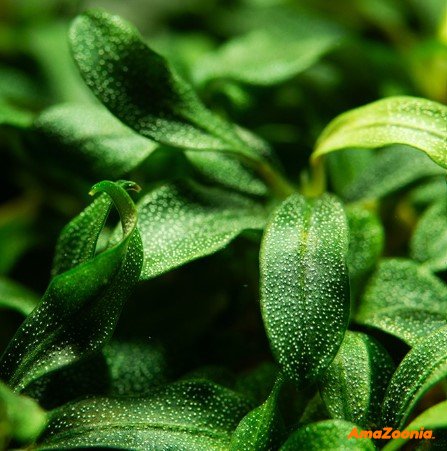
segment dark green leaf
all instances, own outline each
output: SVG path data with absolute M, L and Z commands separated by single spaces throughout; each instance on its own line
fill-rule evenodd
M 95 180 L 105 178 L 118 179 L 140 164 L 158 145 L 140 136 L 121 123 L 104 108 L 94 105 L 64 104 L 52 107 L 44 111 L 35 121 L 34 127 L 38 137 L 38 152 L 34 151 L 34 155 L 40 158 L 45 157 L 50 165 L 63 164 L 63 168 L 72 170 L 90 180 Z
M 236 382 L 235 388 L 254 401 L 255 404 L 260 404 L 268 397 L 273 387 L 278 375 L 277 366 L 270 362 L 264 362 L 254 369 L 240 376 Z
M 243 163 L 229 155 L 220 153 L 203 151 L 199 152 L 195 151 L 185 151 L 186 155 L 188 159 L 194 167 L 205 179 L 219 184 L 226 187 L 250 194 L 262 196 L 268 194 L 268 189 L 264 182 L 258 177 L 254 173 L 250 168 L 245 167 Z
M 433 203 L 447 198 L 447 188 L 445 175 L 432 177 L 419 186 L 415 187 L 409 194 L 409 198 L 411 202 L 416 208 L 421 209 L 425 208 L 429 206 Z
M 234 433 L 231 442 L 230 450 L 235 451 L 267 451 L 273 449 L 277 449 L 284 433 L 284 424 L 279 410 L 278 401 L 283 383 L 282 376 L 279 376 L 268 399 L 260 406 L 250 412 L 242 419 Z
M 349 250 L 347 258 L 347 263 L 349 272 L 352 298 L 355 299 L 364 281 L 365 277 L 373 269 L 383 250 L 384 242 L 384 231 L 379 219 L 376 214 L 360 206 L 349 206 L 346 211 L 350 233 Z
M 393 362 L 384 348 L 372 338 L 362 333 L 352 332 L 347 331 L 337 355 L 319 381 L 320 393 L 328 411 L 332 418 L 349 421 L 368 429 L 375 427 L 379 424 L 381 406 L 387 385 L 394 369 Z
M 307 425 L 299 429 L 292 434 L 281 448 L 281 451 L 295 451 L 299 450 L 314 451 L 335 451 L 346 450 L 360 451 L 364 450 L 372 451 L 376 449 L 371 439 L 364 439 L 348 438 L 348 436 L 353 429 L 357 427 L 355 424 L 341 420 L 327 420 Z
M 142 280 L 156 276 L 195 259 L 211 254 L 221 249 L 243 231 L 247 229 L 263 229 L 266 217 L 266 211 L 264 207 L 250 199 L 238 194 L 217 188 L 205 187 L 190 183 L 165 185 L 144 196 L 138 204 L 139 224 L 144 250 L 144 263 L 141 275 Z
M 218 49 L 198 62 L 193 77 L 199 83 L 205 83 L 215 79 L 227 78 L 249 84 L 267 86 L 282 82 L 305 70 L 314 64 L 326 53 L 339 44 L 342 33 L 340 28 L 320 18 L 316 19 L 309 15 L 299 14 L 292 10 L 285 10 L 273 12 L 266 26 L 252 31 L 247 34 L 235 38 L 227 42 Z
M 413 148 L 404 146 L 392 146 L 379 151 L 371 163 L 358 176 L 350 185 L 346 186 L 343 194 L 345 198 L 351 201 L 362 199 L 374 199 L 383 197 L 406 187 L 411 184 L 424 178 L 440 174 L 444 174 L 445 170 L 441 168 L 432 161 L 424 154 Z
M 335 356 L 341 343 L 348 323 L 350 306 L 349 287 L 349 279 L 346 264 L 346 258 L 348 251 L 348 226 L 342 206 L 335 198 L 327 196 L 314 200 L 307 200 L 299 195 L 293 195 L 283 202 L 274 214 L 267 227 L 263 240 L 260 257 L 261 287 L 261 306 L 265 326 L 273 353 L 285 374 L 300 385 L 305 385 L 322 374 Z
M 320 135 L 313 157 L 315 159 L 330 152 L 345 148 L 375 148 L 395 144 L 404 144 L 418 149 L 426 153 L 432 160 L 443 168 L 447 168 L 447 142 L 445 138 L 447 131 L 447 106 L 425 99 L 407 96 L 397 96 L 383 99 L 347 112 L 333 120 Z
M 411 345 L 435 330 L 445 325 L 447 320 L 447 286 L 423 267 L 410 260 L 388 259 L 381 262 L 366 289 L 355 318 L 358 323 L 377 328 L 396 336 Z
M 241 139 L 234 126 L 226 122 L 205 108 L 191 87 L 174 72 L 165 59 L 146 46 L 138 32 L 133 26 L 118 17 L 99 11 L 91 11 L 77 17 L 71 28 L 70 37 L 73 54 L 83 77 L 96 96 L 122 121 L 142 135 L 155 141 L 176 147 L 209 150 L 219 150 L 240 153 L 252 158 L 258 156 Z
M 32 399 L 15 393 L 0 381 L 0 449 L 7 449 L 8 441 L 12 438 L 24 444 L 34 441 L 40 434 L 44 428 L 47 420 L 46 412 L 37 405 Z
M 26 316 L 35 308 L 39 300 L 38 296 L 26 288 L 16 283 L 9 279 L 0 276 L 0 309 L 5 308 L 15 310 Z
M 438 330 L 416 344 L 401 362 L 393 376 L 388 386 L 383 405 L 382 414 L 382 423 L 387 426 L 400 429 L 405 425 L 408 418 L 417 403 L 426 392 L 433 386 L 447 376 L 447 327 L 443 327 Z
M 231 438 L 231 434 L 241 418 L 251 407 L 242 396 L 230 390 L 207 381 L 181 381 L 158 389 L 150 397 L 136 398 L 92 398 L 62 407 L 52 412 L 49 426 L 39 441 L 38 450 L 77 447 L 86 447 L 92 444 L 103 447 L 114 447 L 144 451 L 166 449 L 202 450 L 206 451 L 227 449 Z
M 427 210 L 420 219 L 415 230 L 410 243 L 411 254 L 412 258 L 424 264 L 424 266 L 433 271 L 444 271 L 447 267 L 447 201 L 445 196 Z
M 67 247 L 80 248 L 78 261 L 65 265 L 65 271 L 53 278 L 40 303 L 27 318 L 9 344 L 0 361 L 0 376 L 19 392 L 34 380 L 47 373 L 62 367 L 102 347 L 112 334 L 123 304 L 139 276 L 142 262 L 142 251 L 140 235 L 136 229 L 137 215 L 133 202 L 120 183 L 104 181 L 94 186 L 92 193 L 103 192 L 110 196 L 120 213 L 123 230 L 123 236 L 119 243 L 96 256 L 88 258 L 97 240 L 96 233 L 88 233 L 88 238 L 84 239 L 83 234 L 76 229 L 76 224 L 83 223 L 83 213 L 65 228 L 61 236 L 61 240 Z M 98 216 L 92 220 L 97 222 L 97 227 L 104 223 L 109 208 L 99 199 L 88 210 L 88 214 L 99 205 Z

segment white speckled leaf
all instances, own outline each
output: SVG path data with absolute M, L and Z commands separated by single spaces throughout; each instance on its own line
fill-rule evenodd
M 381 198 L 407 187 L 411 184 L 428 177 L 443 174 L 446 172 L 423 153 L 416 149 L 407 146 L 397 145 L 378 150 L 370 164 L 361 172 L 353 182 L 345 187 L 343 194 L 344 198 L 350 201 L 354 201 L 362 199 L 374 199 Z
M 447 267 L 447 201 L 445 197 L 434 204 L 424 212 L 417 225 L 410 243 L 410 251 L 412 258 L 422 263 L 428 268 L 433 271 L 444 271 Z
M 235 392 L 211 382 L 194 380 L 192 381 L 181 381 L 161 388 L 148 397 L 136 398 L 91 398 L 64 406 L 52 412 L 48 427 L 40 439 L 38 445 L 38 450 L 83 447 L 91 445 L 146 451 L 172 450 L 207 451 L 228 449 L 232 433 L 242 416 L 246 414 L 250 407 L 245 398 Z
M 134 132 L 119 121 L 104 108 L 100 106 L 93 105 L 63 104 L 54 106 L 46 110 L 36 119 L 34 126 L 39 142 L 38 152 L 34 151 L 33 156 L 37 157 L 42 153 L 41 146 L 45 148 L 44 158 L 48 157 L 54 166 L 62 158 L 65 166 L 91 181 L 105 178 L 116 179 L 121 177 L 140 164 L 158 145 Z
M 305 70 L 314 64 L 326 53 L 339 44 L 343 34 L 340 28 L 332 23 L 290 10 L 286 10 L 281 14 L 272 10 L 269 23 L 265 26 L 233 39 L 225 43 L 217 50 L 203 58 L 196 64 L 193 76 L 197 83 L 205 83 L 215 79 L 230 79 L 249 84 L 267 86 L 282 82 Z
M 358 425 L 342 420 L 326 420 L 304 426 L 293 433 L 279 450 L 284 451 L 296 451 L 300 450 L 313 451 L 346 451 L 350 450 L 357 451 L 374 451 L 376 448 L 371 439 L 363 439 L 359 440 L 354 438 L 348 439 L 349 434 L 356 426 L 359 431 Z
M 268 194 L 268 189 L 266 185 L 251 169 L 247 167 L 239 160 L 229 155 L 221 153 L 209 151 L 187 151 L 185 153 L 188 159 L 193 165 L 195 170 L 199 172 L 201 176 L 210 181 L 226 187 L 250 194 L 262 196 Z
M 422 426 L 425 430 L 444 429 L 447 427 L 447 401 L 444 401 L 431 407 L 426 410 L 419 415 L 406 426 L 405 429 L 410 431 L 415 430 L 419 431 Z M 400 449 L 409 440 L 407 439 L 400 438 L 391 440 L 384 446 L 383 451 L 394 451 Z
M 348 228 L 343 206 L 333 197 L 326 195 L 318 199 L 307 199 L 299 195 L 293 195 L 284 201 L 272 216 L 264 235 L 260 257 L 261 289 L 261 306 L 264 323 L 273 353 L 284 374 L 293 380 L 300 386 L 306 385 L 321 375 L 335 356 L 341 343 L 348 323 L 350 306 L 349 279 L 346 264 L 346 258 L 348 251 Z
M 349 250 L 347 258 L 352 296 L 354 300 L 363 283 L 365 278 L 374 267 L 378 260 L 382 252 L 384 244 L 384 231 L 379 219 L 376 214 L 358 205 L 354 205 L 346 207 L 346 212 L 349 228 L 350 237 L 349 244 Z
M 401 428 L 405 425 L 407 420 L 413 409 L 424 394 L 433 386 L 447 376 L 447 326 L 439 329 L 416 344 L 401 362 L 393 376 L 388 386 L 383 405 L 382 412 L 382 424 L 394 428 Z
M 439 279 L 427 270 L 411 260 L 395 259 L 386 259 L 381 261 L 375 273 L 370 280 L 366 288 L 355 317 L 356 322 L 368 326 L 375 327 L 393 335 L 412 345 L 425 336 L 447 323 L 447 286 Z
M 6 308 L 14 310 L 26 316 L 35 308 L 39 301 L 39 297 L 35 294 L 26 288 L 5 277 L 0 277 L 0 309 Z
M 137 214 L 133 202 L 123 187 L 123 183 L 104 181 L 95 185 L 91 193 L 104 192 L 111 197 L 121 216 L 123 231 L 123 237 L 116 245 L 93 257 L 86 259 L 87 252 L 81 252 L 82 262 L 54 277 L 40 303 L 27 318 L 9 344 L 0 360 L 0 377 L 18 392 L 34 380 L 47 373 L 62 367 L 102 347 L 112 334 L 123 304 L 139 277 L 142 261 L 142 253 L 141 238 L 136 228 Z M 80 239 L 76 228 L 69 224 L 62 234 L 72 238 L 71 246 L 91 251 L 94 240 L 91 235 L 87 242 Z M 97 219 L 99 224 L 103 224 L 104 216 L 100 214 Z M 74 222 L 82 221 L 83 212 Z M 95 205 L 103 208 L 101 201 L 96 201 Z
M 44 428 L 47 420 L 46 413 L 37 403 L 30 398 L 15 393 L 6 385 L 0 382 L 0 422 L 1 426 L 0 433 L 0 449 L 10 449 L 7 445 L 10 439 L 13 438 L 20 443 L 25 444 L 32 442 L 38 437 Z
M 141 278 L 146 279 L 156 276 L 195 259 L 211 254 L 221 249 L 243 231 L 247 229 L 262 229 L 266 219 L 266 209 L 260 204 L 239 194 L 218 188 L 206 187 L 187 182 L 175 185 L 169 184 L 156 189 L 142 198 L 138 204 L 139 226 L 144 248 L 144 261 Z
M 251 151 L 239 136 L 234 126 L 226 122 L 205 108 L 190 85 L 178 76 L 163 57 L 151 50 L 134 27 L 120 18 L 100 11 L 91 11 L 78 16 L 74 21 L 70 31 L 70 40 L 73 54 L 84 79 L 93 92 L 119 119 L 142 135 L 157 142 L 183 148 L 227 151 L 245 154 L 250 157 L 256 157 L 257 153 Z
M 268 398 L 264 403 L 247 414 L 240 422 L 232 437 L 230 451 L 267 451 L 279 448 L 285 430 L 278 404 L 278 399 L 280 395 L 283 383 L 283 377 L 279 376 Z
M 377 342 L 366 334 L 347 331 L 337 355 L 319 381 L 320 394 L 332 418 L 349 421 L 368 429 L 376 427 L 379 423 L 381 407 L 386 388 L 394 370 L 394 364 L 385 349 Z
M 447 106 L 425 99 L 407 96 L 397 96 L 383 99 L 342 114 L 333 120 L 325 129 L 320 136 L 313 154 L 314 159 L 336 150 L 353 147 L 360 148 L 374 148 L 394 144 L 404 144 L 418 149 L 426 153 L 432 160 L 443 168 L 447 168 Z

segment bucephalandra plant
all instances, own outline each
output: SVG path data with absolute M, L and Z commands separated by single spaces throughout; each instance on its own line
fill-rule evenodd
M 147 41 L 129 21 L 103 10 L 88 10 L 75 16 L 68 31 L 54 24 L 43 31 L 37 24 L 7 26 L 24 42 L 20 52 L 37 62 L 57 101 L 44 102 L 30 77 L 0 66 L 0 151 L 5 163 L 6 193 L 22 188 L 21 198 L 0 208 L 0 347 L 0 449 L 40 450 L 102 448 L 137 450 L 373 450 L 420 449 L 447 448 L 447 272 L 447 105 L 447 14 L 443 0 L 431 2 L 430 18 L 441 17 L 430 52 L 419 50 L 427 42 L 407 30 L 402 10 L 379 0 L 383 17 L 364 6 L 349 5 L 359 28 L 373 25 L 395 46 L 392 50 L 376 49 L 372 61 L 383 71 L 394 57 L 408 69 L 404 78 L 380 77 L 378 92 L 394 92 L 354 104 L 338 92 L 346 70 L 343 49 L 355 59 L 355 47 L 374 48 L 368 38 L 354 37 L 342 17 L 327 19 L 324 5 L 313 5 L 315 16 L 292 5 L 240 7 L 236 22 L 215 19 L 223 31 L 229 22 L 246 30 L 215 48 L 203 35 Z M 287 149 L 287 130 L 294 136 L 297 153 L 312 139 L 313 150 L 302 158 L 296 172 L 276 148 Z M 301 114 L 303 140 L 280 122 L 291 107 Z M 340 114 L 327 114 L 319 90 L 344 105 Z M 420 75 L 423 62 L 431 67 L 431 85 Z M 413 7 L 428 21 L 429 6 Z M 60 43 L 56 37 L 68 36 L 69 52 Z M 0 49 L 15 54 L 6 37 Z M 250 13 L 255 26 L 243 22 Z

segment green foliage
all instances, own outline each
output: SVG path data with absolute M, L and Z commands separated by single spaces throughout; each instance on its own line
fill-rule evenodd
M 446 445 L 447 309 L 447 106 L 447 17 L 443 0 L 236 1 L 157 1 L 30 0 L 0 2 L 0 155 L 2 174 L 0 197 L 0 450 L 32 450 L 106 448 L 141 450 L 217 450 L 221 451 L 445 449 Z M 374 431 L 385 427 L 434 430 L 434 440 L 357 438 L 362 429 Z M 106 10 L 87 9 L 100 3 Z
M 337 352 L 343 338 L 349 318 L 349 280 L 346 265 L 346 258 L 348 251 L 348 226 L 342 206 L 335 198 L 327 196 L 317 200 L 308 200 L 301 196 L 295 194 L 283 202 L 273 215 L 266 229 L 262 245 L 260 259 L 261 287 L 261 307 L 266 330 L 273 353 L 280 364 L 284 374 L 302 386 L 320 377 Z

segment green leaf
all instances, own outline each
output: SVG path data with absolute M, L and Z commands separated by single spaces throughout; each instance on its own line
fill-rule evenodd
M 348 201 L 355 201 L 361 199 L 375 199 L 384 197 L 406 187 L 411 184 L 428 177 L 444 174 L 445 170 L 441 168 L 419 151 L 410 147 L 398 145 L 385 148 L 378 151 L 373 160 L 357 177 L 350 185 L 346 186 L 343 195 Z
M 0 377 L 18 392 L 23 389 L 32 381 L 49 372 L 62 367 L 102 347 L 111 336 L 120 313 L 122 306 L 139 277 L 142 261 L 141 239 L 136 229 L 137 215 L 133 202 L 123 187 L 130 184 L 105 181 L 95 185 L 92 190 L 92 194 L 103 192 L 110 196 L 120 213 L 123 230 L 123 237 L 116 245 L 93 257 L 87 257 L 96 244 L 97 236 L 89 232 L 87 238 L 76 228 L 76 224 L 83 224 L 83 212 L 62 231 L 61 240 L 69 247 L 81 249 L 79 260 L 70 266 L 66 264 L 63 272 L 54 277 L 40 303 L 27 318 L 9 344 L 0 361 Z M 99 207 L 98 217 L 94 218 L 97 228 L 104 223 L 109 208 L 100 201 L 93 203 Z
M 187 151 L 185 153 L 188 159 L 192 164 L 197 172 L 208 181 L 220 184 L 225 187 L 237 190 L 246 193 L 261 196 L 267 195 L 268 189 L 265 183 L 258 177 L 254 173 L 251 169 L 247 167 L 240 161 L 228 155 L 215 152 L 199 151 Z
M 395 144 L 402 144 L 410 146 L 425 152 L 433 161 L 443 168 L 447 168 L 447 142 L 445 137 L 447 132 L 447 106 L 425 99 L 407 96 L 397 96 L 383 99 L 342 114 L 333 120 L 325 129 L 319 137 L 313 156 L 314 160 L 328 153 L 345 148 L 375 148 Z
M 263 229 L 266 217 L 266 209 L 258 203 L 244 196 L 217 188 L 207 187 L 185 182 L 177 185 L 169 184 L 156 189 L 142 198 L 138 204 L 139 226 L 144 248 L 144 261 L 141 278 L 146 279 L 154 277 L 193 260 L 216 252 L 224 247 L 244 230 L 251 229 Z
M 278 376 L 278 370 L 275 364 L 268 362 L 264 362 L 252 370 L 239 376 L 235 384 L 236 389 L 254 401 L 255 404 L 260 404 L 268 397 L 272 390 Z
M 4 126 L 8 126 L 18 128 L 25 128 L 29 127 L 32 123 L 34 115 L 28 111 L 15 107 L 3 101 L 0 101 L 0 127 Z
M 383 250 L 384 244 L 384 230 L 377 215 L 363 207 L 355 205 L 347 207 L 346 212 L 350 233 L 349 250 L 347 258 L 347 262 L 350 278 L 351 294 L 352 300 L 356 297 L 361 288 L 366 277 L 376 264 Z
M 60 448 L 94 446 L 107 447 L 116 447 L 143 451 L 164 449 L 207 450 L 220 450 L 228 448 L 232 433 L 241 417 L 249 410 L 250 406 L 242 396 L 230 390 L 209 381 L 181 381 L 161 388 L 148 397 L 136 398 L 92 398 L 66 405 L 52 412 L 49 424 L 38 445 L 39 450 Z
M 426 430 L 430 430 L 447 427 L 447 401 L 444 401 L 431 407 L 419 415 L 405 427 L 405 430 L 411 431 L 414 430 L 420 430 L 422 427 Z M 383 451 L 392 451 L 400 449 L 408 440 L 408 439 L 399 438 L 391 440 L 384 446 Z
M 402 361 L 398 367 L 391 380 L 388 387 L 383 404 L 382 413 L 382 424 L 399 429 L 403 427 L 417 403 L 426 392 L 437 383 L 447 376 L 447 327 L 443 327 L 433 333 L 415 345 Z
M 364 450 L 372 451 L 376 449 L 371 439 L 362 439 L 348 438 L 348 436 L 353 429 L 357 427 L 355 424 L 341 420 L 327 420 L 307 425 L 294 432 L 280 449 L 282 451 L 294 451 L 298 450 L 315 451 L 328 451 L 351 450 L 360 451 Z
M 385 259 L 380 263 L 376 272 L 370 280 L 366 288 L 357 313 L 355 319 L 358 323 L 380 329 L 395 336 L 412 345 L 428 334 L 445 325 L 447 320 L 447 286 L 427 270 L 413 261 L 400 259 Z
M 113 116 L 104 108 L 94 105 L 62 104 L 47 109 L 35 120 L 34 127 L 38 141 L 38 148 L 33 153 L 33 157 L 43 158 L 52 166 L 60 164 L 63 169 L 74 171 L 90 180 L 106 178 L 116 179 L 122 176 L 140 164 L 158 145 L 140 136 L 124 125 Z
M 319 381 L 320 393 L 328 411 L 332 418 L 349 421 L 368 429 L 377 427 L 380 417 L 380 411 L 386 388 L 394 370 L 393 362 L 384 348 L 377 342 L 366 334 L 347 331 L 337 355 Z
M 299 14 L 292 10 L 284 10 L 280 13 L 273 11 L 269 22 L 263 27 L 232 39 L 224 44 L 218 49 L 199 61 L 196 65 L 193 77 L 197 83 L 203 84 L 216 79 L 230 79 L 249 84 L 265 86 L 273 85 L 289 79 L 312 66 L 325 54 L 339 44 L 343 34 L 340 28 L 330 22 L 304 14 Z
M 410 243 L 410 253 L 412 258 L 424 264 L 424 266 L 433 271 L 444 271 L 447 267 L 447 206 L 445 196 L 431 206 L 421 217 L 416 227 Z
M 70 38 L 73 54 L 84 79 L 93 92 L 115 116 L 142 135 L 163 144 L 184 148 L 236 152 L 252 158 L 258 158 L 258 154 L 250 149 L 237 132 L 234 126 L 221 119 L 206 108 L 199 99 L 190 85 L 178 76 L 163 57 L 151 50 L 134 27 L 117 16 L 98 11 L 90 11 L 77 17 L 73 23 L 70 32 Z
M 364 174 L 374 160 L 374 151 L 365 148 L 361 153 L 356 149 L 344 149 L 330 154 L 327 156 L 327 165 L 328 175 L 331 181 L 332 186 L 336 194 L 340 196 L 344 196 L 346 190 L 354 181 L 358 179 L 360 174 Z
M 46 412 L 42 409 L 32 399 L 15 393 L 6 385 L 0 382 L 0 449 L 7 449 L 8 441 L 12 438 L 23 444 L 33 442 L 40 434 L 44 428 L 47 420 Z
M 342 206 L 335 198 L 326 195 L 319 199 L 307 200 L 299 195 L 293 195 L 284 201 L 273 215 L 266 229 L 262 244 L 260 256 L 261 291 L 261 306 L 264 323 L 273 353 L 284 374 L 301 386 L 309 383 L 321 375 L 335 356 L 341 343 L 348 323 L 350 306 L 349 287 L 349 279 L 346 264 L 346 258 L 348 251 L 348 226 Z
M 0 308 L 12 309 L 26 316 L 35 308 L 39 300 L 38 296 L 26 288 L 9 279 L 0 276 Z
M 445 175 L 432 177 L 419 186 L 415 187 L 409 194 L 409 199 L 412 204 L 418 209 L 422 209 L 426 208 L 435 202 L 445 199 L 447 196 L 447 188 Z
M 284 424 L 279 410 L 278 401 L 283 383 L 282 376 L 279 376 L 268 399 L 260 406 L 251 411 L 242 419 L 234 433 L 231 442 L 230 450 L 237 451 L 259 451 L 277 449 L 284 433 Z

